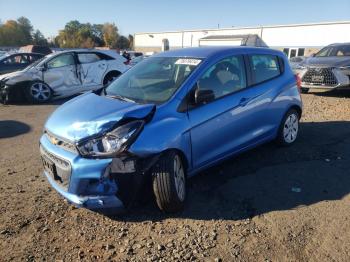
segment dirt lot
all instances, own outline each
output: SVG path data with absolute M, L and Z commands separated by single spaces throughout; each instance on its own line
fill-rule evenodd
M 130 210 L 124 215 L 109 217 L 82 209 L 75 208 L 68 204 L 51 188 L 41 174 L 41 165 L 38 149 L 38 142 L 46 118 L 59 104 L 35 106 L 25 105 L 0 106 L 0 261 L 72 261 L 81 259 L 85 261 L 110 260 L 121 261 L 181 261 L 185 260 L 212 261 L 350 261 L 350 93 L 314 93 L 303 95 L 304 109 L 299 140 L 292 148 L 279 148 L 272 144 L 265 145 L 223 163 L 189 180 L 189 193 L 185 211 L 169 216 L 162 214 L 151 200 Z

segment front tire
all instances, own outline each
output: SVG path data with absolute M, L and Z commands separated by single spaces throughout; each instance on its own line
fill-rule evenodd
M 28 102 L 38 104 L 47 102 L 51 100 L 53 93 L 51 89 L 46 83 L 42 82 L 34 82 L 29 85 L 29 86 L 25 88 L 25 95 L 26 99 Z
M 293 109 L 290 109 L 285 115 L 283 119 L 282 120 L 279 130 L 278 135 L 276 140 L 279 145 L 285 146 L 289 146 L 293 144 L 296 140 L 298 136 L 299 128 L 299 122 L 300 116 L 297 110 Z
M 153 184 L 153 190 L 156 200 L 158 206 L 162 211 L 169 212 L 176 212 L 182 210 L 183 208 L 186 196 L 186 172 L 185 167 L 180 155 L 174 151 L 170 151 L 163 155 L 157 162 L 152 170 Z

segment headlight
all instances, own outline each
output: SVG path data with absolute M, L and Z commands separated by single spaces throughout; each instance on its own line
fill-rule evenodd
M 144 120 L 136 120 L 125 124 L 118 127 L 112 131 L 99 138 L 94 138 L 81 143 L 78 147 L 79 152 L 84 156 L 95 157 L 112 157 L 124 150 L 127 146 L 131 144 L 138 134 L 142 129 L 144 124 Z
M 342 72 L 343 73 L 346 75 L 350 75 L 350 66 L 347 66 L 343 67 L 339 67 L 339 68 Z

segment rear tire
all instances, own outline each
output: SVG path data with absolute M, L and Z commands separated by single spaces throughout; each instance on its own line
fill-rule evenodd
M 278 135 L 276 139 L 276 141 L 279 145 L 284 146 L 289 146 L 293 144 L 296 140 L 298 136 L 299 128 L 299 122 L 300 116 L 297 110 L 295 109 L 290 109 L 285 115 L 282 120 L 279 128 Z
M 30 85 L 25 88 L 24 92 L 26 100 L 30 103 L 38 104 L 47 102 L 51 100 L 52 98 L 53 93 L 51 89 L 46 83 L 37 81 L 39 82 L 35 82 L 28 84 Z
M 103 85 L 106 86 L 107 86 L 111 83 L 117 78 L 121 75 L 121 73 L 116 71 L 111 71 L 113 72 L 109 72 L 105 77 L 103 81 Z
M 184 164 L 179 154 L 173 151 L 170 151 L 163 155 L 158 161 L 155 165 L 152 170 L 153 186 L 153 190 L 156 200 L 158 206 L 162 211 L 169 212 L 175 212 L 179 211 L 183 209 L 186 196 L 186 173 Z

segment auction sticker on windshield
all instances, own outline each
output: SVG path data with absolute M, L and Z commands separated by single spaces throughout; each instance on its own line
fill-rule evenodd
M 175 63 L 175 64 L 188 65 L 196 66 L 202 61 L 199 59 L 194 59 L 180 58 L 182 59 L 178 59 Z

